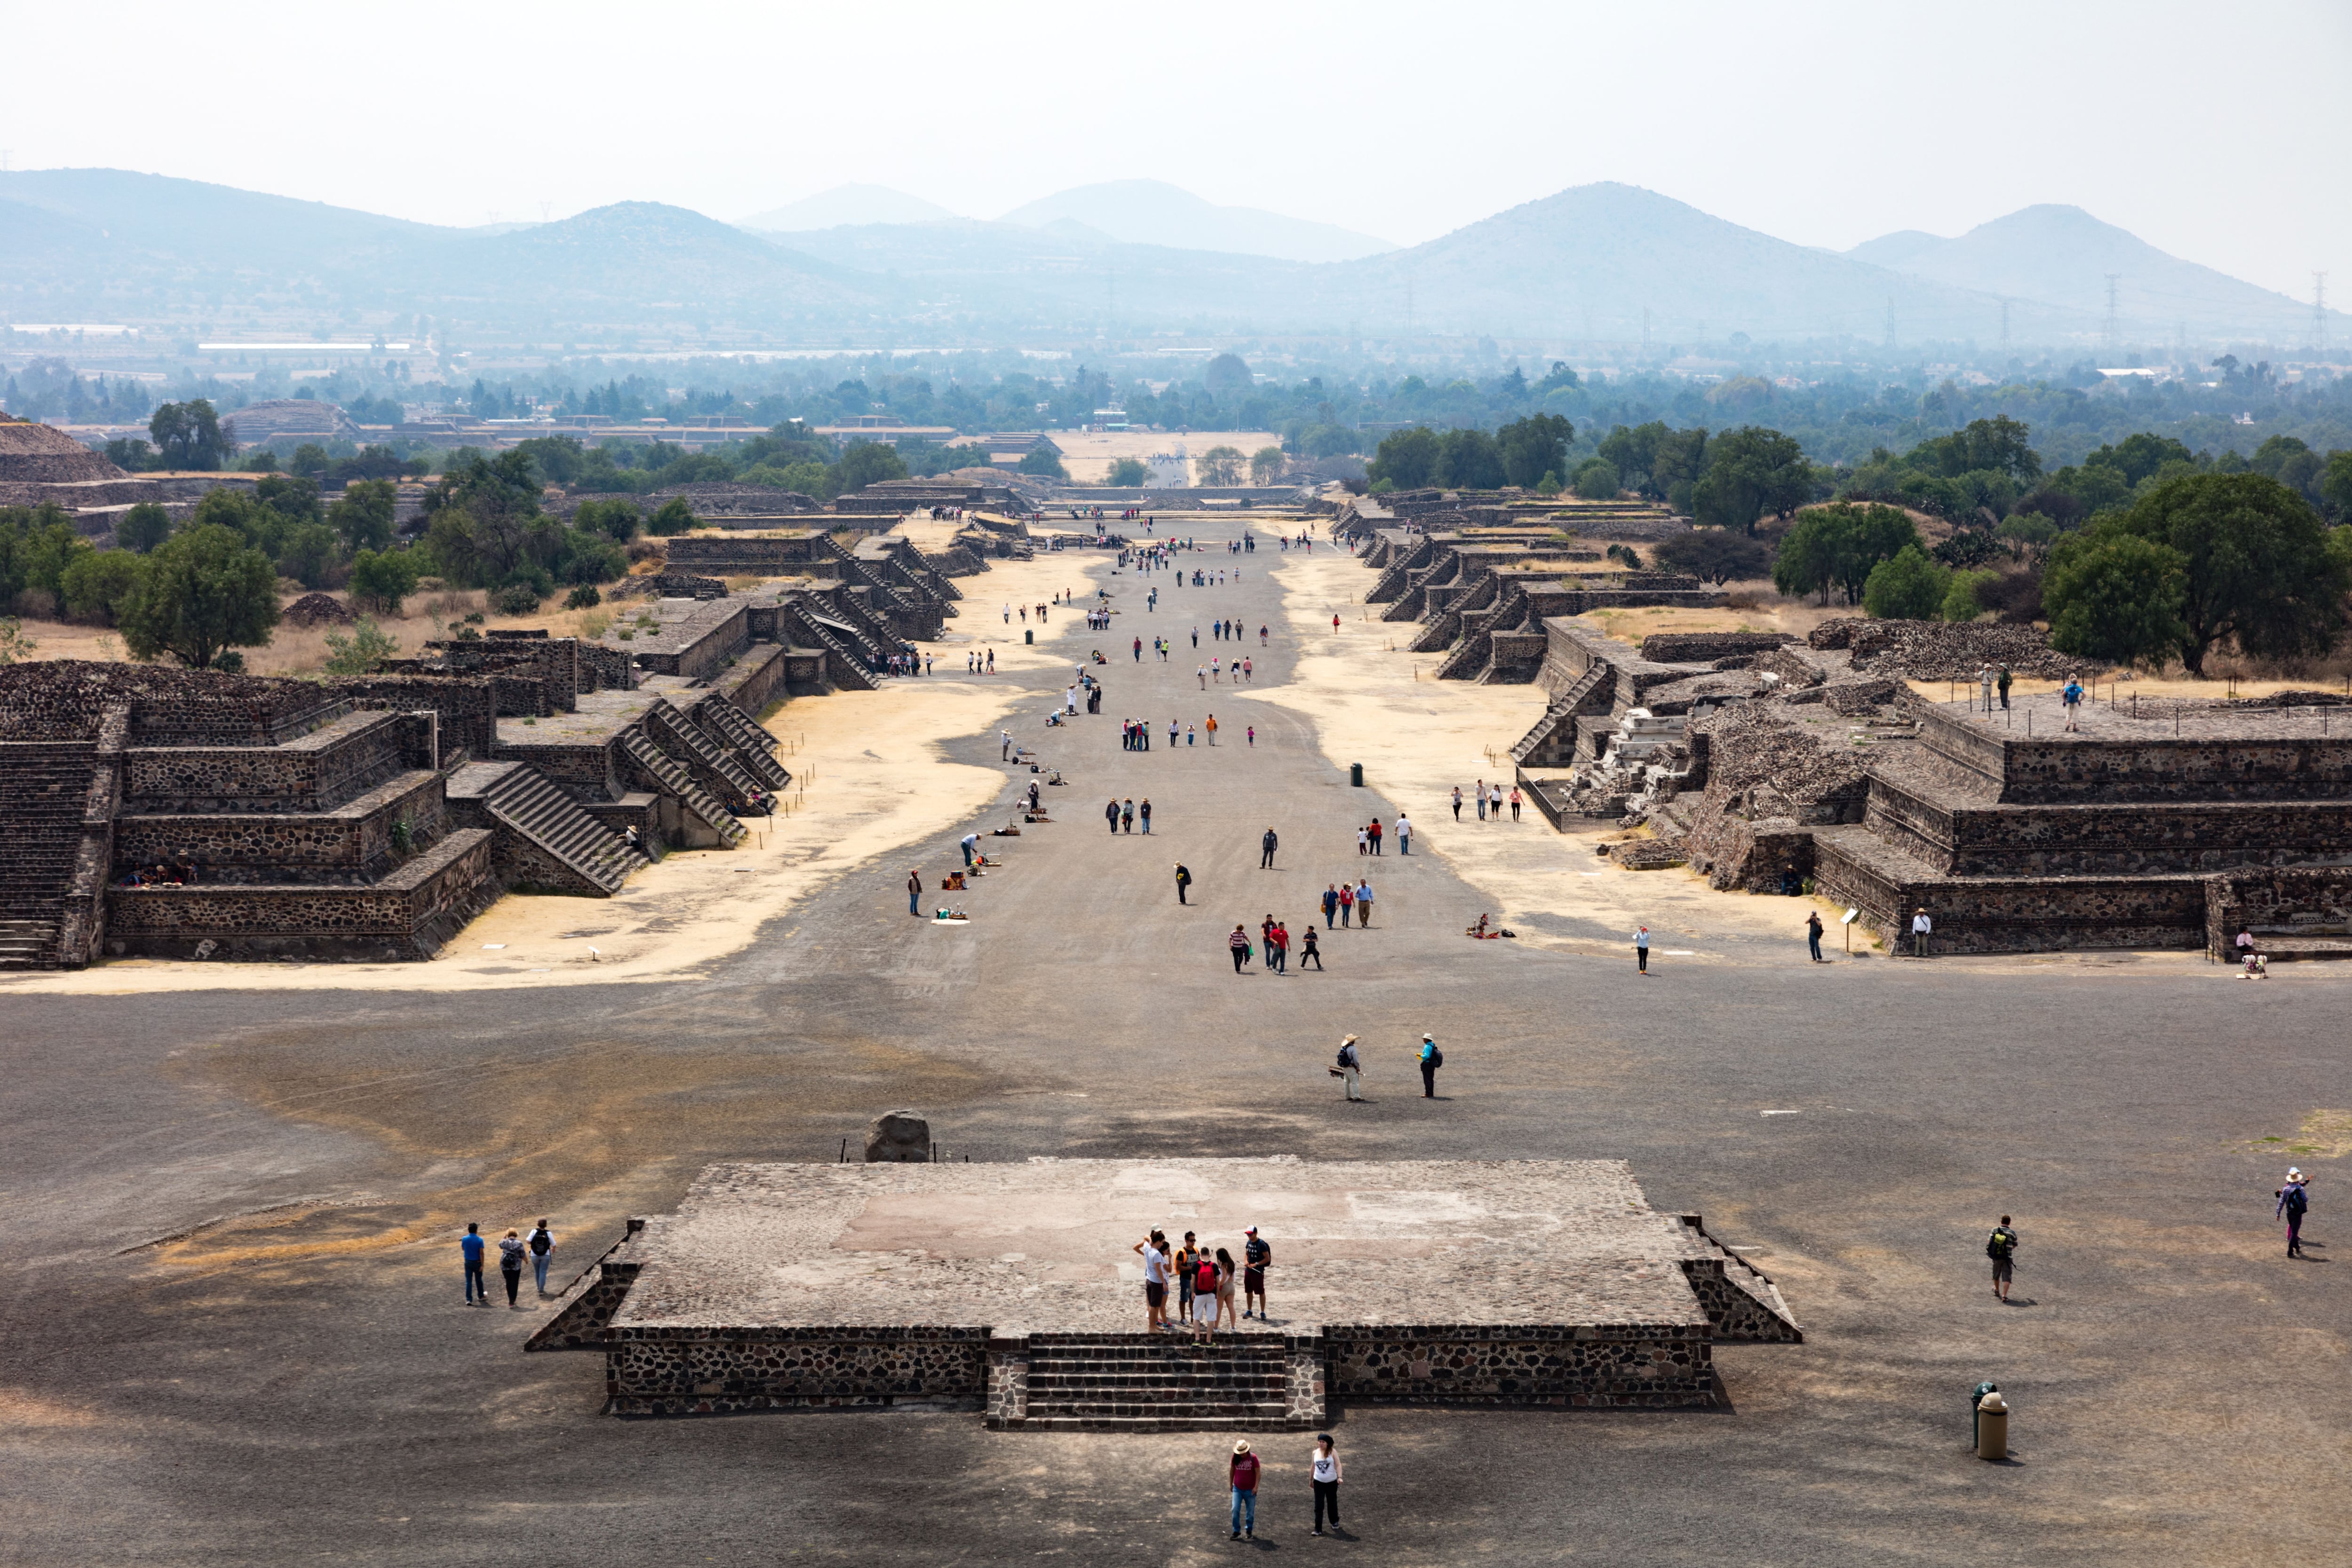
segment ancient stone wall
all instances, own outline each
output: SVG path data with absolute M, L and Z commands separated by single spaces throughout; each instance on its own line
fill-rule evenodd
M 2197 876 L 2024 878 L 1952 879 L 1906 873 L 1916 862 L 1885 860 L 1832 833 L 1815 837 L 1815 881 L 1821 895 L 1861 909 L 1864 923 L 1886 940 L 1890 949 L 1906 948 L 1911 911 L 1926 906 L 1934 921 L 1931 952 L 1950 953 L 2114 949 L 2197 949 L 2204 944 L 2207 921 L 2205 879 Z
M 1794 640 L 1789 634 L 1738 631 L 1719 632 L 1654 633 L 1645 637 L 1638 647 L 1642 658 L 1661 663 L 1709 664 L 1720 658 L 1767 653 Z
M 327 812 L 310 814 L 246 811 L 213 814 L 125 814 L 116 820 L 113 837 L 114 865 L 121 871 L 161 864 L 194 867 L 199 885 L 236 882 L 283 883 L 298 874 L 306 882 L 363 884 L 383 873 L 404 851 L 397 847 L 404 837 L 412 850 L 428 846 L 441 837 L 447 824 L 443 776 L 412 770 Z
M 43 659 L 0 668 L 0 734 L 16 740 L 94 738 L 100 715 L 110 704 L 127 704 L 131 713 L 129 744 L 152 746 L 185 744 L 267 745 L 294 739 L 342 712 L 336 693 L 311 682 L 233 676 L 165 666 Z
M 1548 1328 L 1522 1325 L 1326 1327 L 1329 1394 L 1341 1400 L 1561 1405 L 1570 1406 L 1706 1406 L 1717 1401 L 1708 1331 L 1704 1325 L 1634 1324 Z
M 2039 876 L 2129 875 L 2217 871 L 2234 867 L 2286 866 L 2352 853 L 2352 802 L 2326 801 L 2104 804 L 1990 808 L 1949 806 L 1881 775 L 1872 782 L 1866 822 L 1874 833 L 1948 876 Z
M 703 1414 L 804 1405 L 866 1406 L 950 1401 L 979 1406 L 987 1391 L 986 1329 L 951 1327 L 670 1330 L 624 1327 L 615 1330 L 607 1348 L 608 1409 L 622 1415 Z
M 2209 951 L 2226 958 L 2235 956 L 2234 940 L 2241 928 L 2249 928 L 2259 936 L 2315 938 L 2352 936 L 2352 866 L 2248 869 L 2206 879 L 2206 939 Z
M 125 754 L 125 798 L 128 810 L 324 812 L 392 778 L 409 765 L 410 746 L 405 726 L 395 714 L 352 714 L 317 732 L 281 746 L 222 746 L 131 747 Z
M 785 648 L 772 642 L 756 643 L 743 650 L 731 666 L 711 684 L 746 715 L 755 720 L 783 695 L 789 672 Z
M 462 751 L 479 760 L 492 757 L 496 742 L 497 698 L 488 681 L 478 678 L 431 676 L 379 675 L 329 679 L 328 686 L 353 708 L 404 712 L 431 712 L 438 715 L 439 750 L 444 760 Z

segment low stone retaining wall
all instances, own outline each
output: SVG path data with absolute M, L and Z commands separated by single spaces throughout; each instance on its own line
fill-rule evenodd
M 459 828 L 372 887 L 240 886 L 114 889 L 108 894 L 108 952 L 173 958 L 291 956 L 425 959 L 498 896 L 489 832 Z
M 114 826 L 114 863 L 126 868 L 184 863 L 198 868 L 200 885 L 241 881 L 282 882 L 288 870 L 325 881 L 369 881 L 389 866 L 394 854 L 394 824 L 404 824 L 414 843 L 431 843 L 442 835 L 446 819 L 444 780 L 440 774 L 416 769 L 403 774 L 329 812 L 308 814 L 264 813 L 123 815 Z
M 720 1328 L 704 1331 L 623 1328 L 607 1343 L 608 1410 L 616 1415 L 686 1415 L 800 1406 L 882 1406 L 909 1401 L 980 1408 L 988 1391 L 987 1331 L 984 1328 L 924 1327 L 874 1329 Z
M 125 807 L 136 811 L 144 803 L 178 805 L 193 811 L 327 811 L 353 795 L 382 784 L 408 766 L 407 728 L 396 715 L 353 714 L 331 728 L 279 746 L 132 748 L 125 754 Z
M 1579 1406 L 1706 1406 L 1717 1401 L 1708 1329 L 1704 1325 L 1627 1324 L 1548 1328 L 1522 1326 L 1326 1327 L 1329 1394 L 1342 1401 L 1531 1404 Z
M 747 716 L 755 720 L 784 694 L 789 674 L 787 649 L 776 643 L 752 644 L 739 656 L 734 665 L 710 682 L 714 689 Z
M 1941 954 L 2101 949 L 2196 949 L 2206 944 L 2206 879 L 2197 876 L 2006 878 L 1961 880 L 1891 874 L 1874 862 L 1865 828 L 1853 827 L 1815 833 L 1815 880 L 1820 895 L 1861 909 L 1864 921 L 1885 939 L 1890 950 L 1908 951 L 1908 924 L 1912 910 L 1926 906 L 1935 924 L 1929 952 Z M 1864 841 L 1853 846 L 1843 841 L 1843 834 L 1864 834 Z

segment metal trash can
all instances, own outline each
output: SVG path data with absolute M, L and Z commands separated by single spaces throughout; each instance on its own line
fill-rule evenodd
M 1024 628 L 1024 644 L 1034 644 L 1034 628 Z
M 2008 1455 L 2008 1438 L 2009 1409 L 2002 1395 L 1997 1390 L 1985 1395 L 1978 1409 L 1978 1456 L 1981 1460 L 2004 1461 Z
M 1352 787 L 1364 787 L 1363 765 L 1360 763 L 1350 764 L 1350 784 Z
M 1971 1447 L 1977 1446 L 1980 1440 L 1981 1402 L 1987 1394 L 1998 1392 L 1998 1385 L 1989 1380 L 1979 1384 L 1971 1392 L 1970 1402 L 1972 1417 L 1971 1435 Z

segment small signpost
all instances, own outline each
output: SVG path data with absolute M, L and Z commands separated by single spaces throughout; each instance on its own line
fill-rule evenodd
M 1852 952 L 1851 942 L 1851 931 L 1853 923 L 1859 918 L 1859 908 L 1849 908 L 1841 918 L 1841 925 L 1844 931 L 1845 952 L 1850 955 Z

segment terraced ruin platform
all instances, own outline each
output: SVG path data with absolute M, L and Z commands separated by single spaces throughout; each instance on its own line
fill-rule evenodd
M 1708 1237 L 1696 1216 L 1656 1214 L 1622 1162 L 1313 1163 L 1284 1157 L 1258 1160 L 1038 1160 L 1018 1164 L 729 1164 L 708 1169 L 675 1215 L 644 1221 L 579 1283 L 528 1348 L 603 1350 L 612 1414 L 697 1414 L 804 1405 L 919 1405 L 982 1410 L 995 1428 L 1312 1427 L 1348 1400 L 1620 1406 L 1705 1406 L 1719 1399 L 1711 1345 L 1802 1338 L 1773 1284 Z M 1274 1247 L 1266 1296 L 1272 1319 L 1204 1343 L 1148 1330 L 1138 1243 L 1154 1226 L 1240 1256 L 1251 1225 Z

